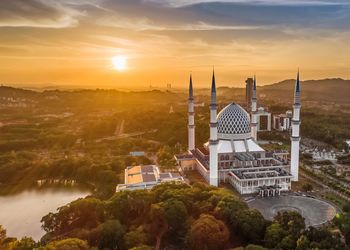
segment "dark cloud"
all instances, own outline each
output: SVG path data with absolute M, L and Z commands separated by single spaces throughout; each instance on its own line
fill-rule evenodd
M 65 27 L 78 24 L 76 17 L 82 14 L 77 10 L 68 7 L 60 3 L 60 1 L 42 0 L 2 0 L 0 3 L 0 26 L 5 27 L 51 27 L 56 28 Z

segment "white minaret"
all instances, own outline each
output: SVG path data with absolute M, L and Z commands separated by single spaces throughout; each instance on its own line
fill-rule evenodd
M 210 185 L 214 186 L 218 186 L 218 150 L 217 123 L 217 109 L 216 92 L 216 88 L 214 70 L 213 73 L 212 79 L 211 94 L 210 115 L 210 129 L 209 150 L 209 162 L 210 160 L 209 169 L 209 181 Z
M 257 140 L 257 117 L 256 112 L 257 114 L 257 104 L 256 87 L 256 78 L 254 74 L 253 95 L 252 93 L 251 110 L 251 134 L 253 139 L 256 140 Z
M 189 91 L 188 108 L 188 150 L 190 151 L 195 149 L 195 132 L 194 113 L 194 103 L 193 92 L 192 79 L 192 75 L 190 75 Z
M 299 71 L 298 71 L 296 83 L 294 100 L 293 111 L 292 126 L 291 147 L 291 173 L 293 177 L 292 180 L 294 181 L 298 181 L 299 167 L 299 158 L 300 136 L 300 111 L 301 107 L 300 92 L 300 88 Z

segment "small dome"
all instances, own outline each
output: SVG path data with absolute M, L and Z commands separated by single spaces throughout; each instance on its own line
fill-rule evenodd
M 248 113 L 239 105 L 234 103 L 231 103 L 224 108 L 220 111 L 217 117 L 218 127 L 218 137 L 221 139 L 246 139 L 251 138 L 251 134 L 250 117 Z

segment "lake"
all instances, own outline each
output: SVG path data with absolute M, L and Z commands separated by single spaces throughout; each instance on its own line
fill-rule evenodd
M 50 212 L 56 212 L 57 208 L 79 198 L 85 197 L 90 194 L 89 191 L 76 188 L 44 188 L 46 189 L 25 191 L 18 194 L 5 196 L 0 196 L 0 223 L 7 231 L 7 236 L 21 238 L 25 236 L 29 236 L 38 241 L 45 233 L 45 231 L 41 229 L 41 218 Z

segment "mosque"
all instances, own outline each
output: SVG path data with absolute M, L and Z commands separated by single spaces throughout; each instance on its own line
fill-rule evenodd
M 299 72 L 298 72 L 295 89 L 293 110 L 290 161 L 288 151 L 267 151 L 257 144 L 257 98 L 256 79 L 254 76 L 253 90 L 251 104 L 251 115 L 239 105 L 233 102 L 224 107 L 217 115 L 217 102 L 215 76 L 213 71 L 211 90 L 210 117 L 210 140 L 201 147 L 195 147 L 194 94 L 192 80 L 192 76 L 190 76 L 189 88 L 188 111 L 188 153 L 175 156 L 180 171 L 197 170 L 210 185 L 217 186 L 221 183 L 229 183 L 241 194 L 247 194 L 256 193 L 262 196 L 272 196 L 279 195 L 281 191 L 285 191 L 290 190 L 292 181 L 298 181 L 300 135 L 299 137 L 301 100 L 300 99 L 300 89 Z

